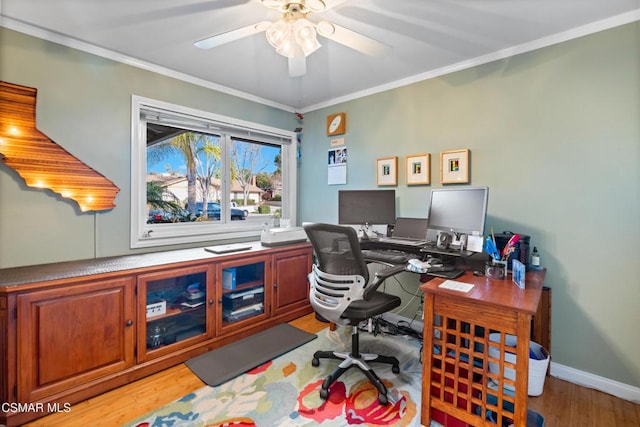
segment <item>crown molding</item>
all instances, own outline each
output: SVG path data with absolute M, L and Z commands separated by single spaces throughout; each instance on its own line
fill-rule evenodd
M 563 32 L 518 45 L 503 49 L 468 60 L 449 65 L 392 82 L 367 89 L 306 107 L 300 110 L 301 113 L 306 113 L 345 102 L 423 81 L 510 57 L 539 49 L 623 25 L 640 20 L 640 8 L 633 11 L 571 29 Z
M 241 98 L 254 102 L 286 111 L 305 113 L 419 82 L 517 55 L 564 42 L 640 20 L 640 8 L 632 11 L 591 23 L 536 40 L 500 50 L 468 60 L 445 66 L 409 77 L 332 99 L 302 108 L 297 108 L 279 103 L 186 74 L 137 59 L 66 36 L 7 17 L 0 14 L 0 26 L 69 47 L 162 75 Z
M 261 104 L 290 112 L 295 112 L 296 108 L 256 96 L 246 92 L 240 91 L 183 73 L 138 59 L 107 49 L 94 45 L 54 32 L 10 18 L 0 15 L 0 26 L 41 39 L 102 57 L 137 68 L 152 72 L 189 83 Z

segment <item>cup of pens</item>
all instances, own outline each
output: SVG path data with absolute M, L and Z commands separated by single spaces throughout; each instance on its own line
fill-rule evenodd
M 485 263 L 485 276 L 494 279 L 503 279 L 507 277 L 508 262 L 509 258 L 514 251 L 520 239 L 519 234 L 514 234 L 504 247 L 500 251 L 497 246 L 492 228 L 490 236 L 487 236 L 485 243 L 485 251 L 491 256 L 490 260 Z
M 485 277 L 492 279 L 499 279 L 497 280 L 505 279 L 507 275 L 507 261 L 497 260 L 496 259 L 485 262 Z

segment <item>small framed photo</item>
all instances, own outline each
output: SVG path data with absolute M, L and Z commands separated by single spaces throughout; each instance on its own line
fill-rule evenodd
M 512 261 L 512 279 L 515 284 L 521 289 L 525 289 L 525 282 L 526 268 L 524 264 L 518 260 L 514 259 Z
M 446 184 L 465 183 L 469 183 L 469 149 L 461 149 L 446 151 L 440 153 L 440 167 L 441 183 Z
M 377 186 L 392 186 L 397 185 L 397 177 L 398 157 L 394 155 L 393 157 L 379 158 L 376 161 L 376 170 Z
M 406 156 L 406 179 L 407 185 L 411 185 L 430 184 L 430 153 L 424 154 L 415 154 Z

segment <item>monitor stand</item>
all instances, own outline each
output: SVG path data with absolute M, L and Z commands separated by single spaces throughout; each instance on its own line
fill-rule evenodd
M 465 251 L 467 246 L 467 241 L 468 237 L 466 233 L 461 233 L 453 232 L 452 234 L 451 232 L 452 239 L 449 246 L 452 249 L 456 250 Z
M 375 234 L 368 228 L 370 228 L 369 224 L 363 224 L 358 231 L 358 236 L 359 240 L 370 240 L 371 237 L 375 237 Z

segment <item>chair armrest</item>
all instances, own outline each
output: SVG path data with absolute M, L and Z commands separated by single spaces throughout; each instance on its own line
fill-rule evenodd
M 382 269 L 375 273 L 375 279 L 371 283 L 367 285 L 364 291 L 363 296 L 365 300 L 369 299 L 371 294 L 376 291 L 379 286 L 388 278 L 401 272 L 406 271 L 406 264 L 402 264 Z
M 395 266 L 382 269 L 376 272 L 375 275 L 376 280 L 383 280 L 394 275 L 406 270 L 406 263 L 402 263 L 404 264 L 395 265 Z

